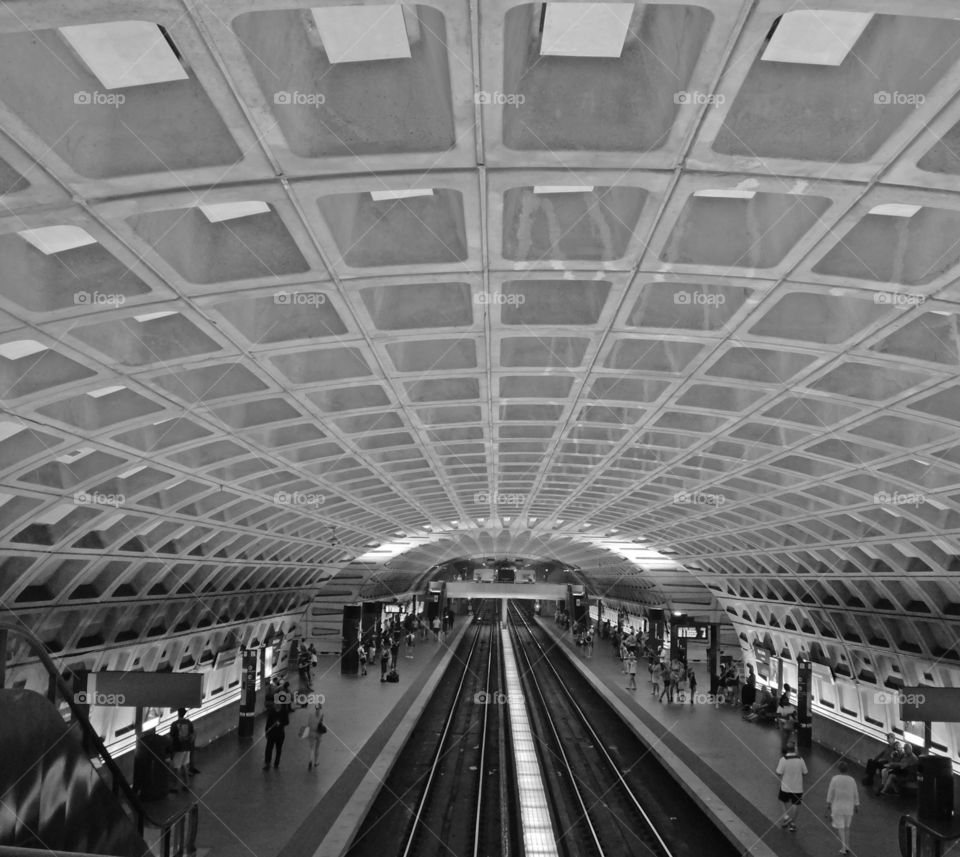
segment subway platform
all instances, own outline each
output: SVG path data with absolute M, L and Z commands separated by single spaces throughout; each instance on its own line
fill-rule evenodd
M 652 694 L 646 659 L 638 660 L 637 691 L 626 690 L 627 680 L 608 640 L 597 639 L 592 657 L 586 659 L 572 640 L 572 635 L 555 624 L 552 618 L 541 618 L 538 623 L 551 634 L 556 643 L 670 769 L 720 827 L 724 835 L 751 857 L 821 857 L 838 853 L 840 844 L 826 814 L 826 794 L 830 778 L 836 772 L 837 754 L 816 744 L 801 752 L 807 767 L 803 805 L 797 819 L 798 831 L 792 834 L 777 826 L 783 810 L 777 801 L 778 781 L 775 770 L 780 754 L 780 736 L 777 727 L 743 720 L 739 706 L 715 706 L 706 702 L 690 705 L 689 692 L 684 703 L 663 704 Z M 898 826 L 901 815 L 914 812 L 916 797 L 875 797 L 867 787 L 860 785 L 860 809 L 853 822 L 850 853 L 856 857 L 899 857 Z M 702 666 L 697 677 L 699 692 L 709 691 L 708 679 Z M 859 782 L 863 769 L 851 764 L 850 774 Z
M 349 845 L 358 826 L 469 624 L 469 617 L 460 616 L 445 643 L 418 640 L 413 659 L 405 658 L 402 646 L 398 660 L 399 684 L 380 683 L 380 666 L 369 667 L 367 677 L 341 676 L 338 657 L 322 657 L 314 673 L 313 690 L 324 695 L 327 733 L 323 736 L 319 769 L 308 771 L 309 742 L 298 737 L 299 728 L 306 723 L 307 709 L 294 712 L 287 730 L 279 768 L 263 770 L 265 717 L 258 714 L 253 739 L 243 740 L 234 732 L 197 750 L 196 765 L 202 772 L 191 780 L 191 788 L 201 807 L 197 857 L 338 857 Z

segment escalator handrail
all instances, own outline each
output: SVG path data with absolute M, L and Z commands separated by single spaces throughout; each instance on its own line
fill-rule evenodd
M 43 643 L 34 635 L 21 626 L 13 624 L 8 621 L 0 620 L 0 630 L 23 638 L 46 670 L 49 676 L 55 680 L 57 690 L 68 705 L 75 721 L 79 723 L 85 735 L 92 743 L 94 748 L 137 816 L 138 825 L 142 831 L 144 823 L 154 828 L 165 829 L 173 826 L 195 806 L 193 802 L 165 822 L 160 822 L 153 818 L 143 805 L 121 770 L 110 754 L 99 735 L 90 723 L 85 713 L 73 699 L 70 689 L 62 677 L 53 660 L 47 652 Z
M 104 857 L 104 855 L 98 855 L 85 852 L 61 851 L 54 851 L 44 848 L 42 850 L 17 846 L 6 846 L 0 845 L 0 857 L 36 857 L 41 854 L 45 857 Z
M 960 839 L 960 828 L 953 834 L 946 834 L 941 830 L 931 827 L 916 817 L 909 815 L 901 815 L 900 822 L 900 826 L 914 826 L 933 836 L 937 837 L 942 842 L 954 841 Z

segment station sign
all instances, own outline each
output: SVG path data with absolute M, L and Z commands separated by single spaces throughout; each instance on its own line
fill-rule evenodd
M 147 672 L 141 671 L 101 671 L 87 674 L 86 691 L 81 691 L 74 696 L 77 704 L 124 707 L 146 707 L 175 709 L 200 707 L 202 700 L 202 687 L 203 675 L 198 673 Z

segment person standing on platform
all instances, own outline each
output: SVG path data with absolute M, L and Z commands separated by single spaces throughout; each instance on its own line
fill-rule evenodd
M 658 660 L 651 665 L 652 695 L 657 696 L 660 694 L 661 688 L 661 684 L 663 673 L 663 664 Z
M 689 685 L 690 697 L 690 705 L 693 705 L 697 687 L 697 682 L 695 672 L 692 666 L 690 666 L 687 671 L 687 680 Z
M 795 737 L 797 721 L 797 709 L 785 697 L 781 697 L 781 702 L 777 709 L 777 723 L 780 730 L 782 750 L 785 750 L 791 744 L 795 744 Z
M 178 710 L 178 718 L 172 726 L 170 731 L 172 758 L 172 765 L 182 790 L 186 792 L 188 788 L 188 775 L 189 756 L 194 740 L 194 728 L 191 722 L 186 717 L 186 710 L 182 708 Z
M 434 636 L 434 641 L 438 643 L 439 637 L 439 633 L 441 629 L 441 622 L 439 616 L 435 616 L 432 622 L 432 628 Z
M 628 650 L 626 661 L 626 670 L 628 677 L 628 682 L 627 689 L 633 691 L 637 690 L 636 679 L 637 662 L 636 655 L 633 651 Z
M 362 677 L 367 675 L 366 665 L 367 661 L 367 649 L 362 640 L 358 647 L 358 664 L 361 678 Z
M 414 632 L 411 630 L 406 633 L 406 641 L 405 658 L 414 658 L 415 636 Z
M 394 633 L 390 646 L 390 669 L 395 670 L 397 666 L 397 660 L 399 655 L 400 643 L 400 631 L 398 627 Z
M 659 696 L 659 700 L 662 704 L 665 695 L 668 703 L 673 703 L 674 699 L 674 684 L 673 686 L 674 673 L 672 662 L 668 668 L 665 664 L 662 675 L 663 681 L 663 688 Z
M 300 681 L 300 690 L 312 690 L 310 679 L 310 654 L 301 642 L 299 649 L 297 660 L 298 674 Z
M 784 810 L 783 815 L 779 821 L 780 826 L 787 829 L 791 832 L 797 832 L 796 819 L 802 801 L 803 789 L 803 776 L 808 772 L 804 761 L 796 752 L 795 744 L 791 743 L 787 745 L 784 755 L 780 758 L 775 772 L 780 778 L 780 787 L 778 795 L 778 799 Z
M 283 690 L 275 693 L 273 706 L 268 709 L 267 714 L 265 733 L 266 741 L 263 770 L 269 769 L 272 760 L 273 768 L 278 768 L 285 738 L 285 729 L 289 722 L 290 700 L 290 692 L 285 686 Z
M 309 736 L 311 757 L 308 763 L 308 770 L 313 770 L 318 767 L 321 741 L 322 735 L 327 730 L 324 724 L 323 709 L 322 703 L 317 702 L 308 719 L 308 724 L 310 731 Z
M 389 642 L 385 639 L 381 647 L 380 653 L 381 673 L 381 682 L 385 682 L 387 673 L 390 668 L 390 649 Z
M 839 854 L 848 854 L 850 830 L 854 814 L 858 812 L 859 804 L 859 791 L 855 781 L 848 773 L 848 765 L 844 759 L 838 763 L 838 774 L 834 775 L 829 783 L 827 797 L 827 816 L 831 818 L 833 827 L 837 830 L 841 846 Z
M 741 697 L 741 705 L 744 710 L 750 709 L 756 700 L 756 676 L 753 665 L 751 664 L 747 666 L 748 673 L 745 680 L 745 684 L 742 690 Z

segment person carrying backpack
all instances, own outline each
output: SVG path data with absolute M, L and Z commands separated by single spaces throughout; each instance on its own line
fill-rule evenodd
M 188 767 L 190 752 L 193 748 L 195 732 L 192 722 L 186 718 L 186 709 L 180 708 L 178 712 L 178 717 L 172 726 L 170 732 L 172 760 L 172 766 L 183 792 L 188 791 Z

